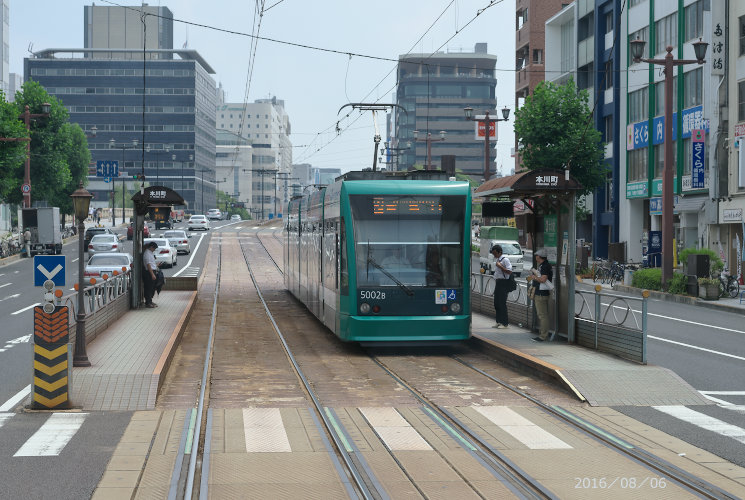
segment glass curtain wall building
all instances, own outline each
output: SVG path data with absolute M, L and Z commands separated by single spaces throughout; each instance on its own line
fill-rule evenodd
M 215 206 L 216 98 L 214 71 L 195 50 L 146 50 L 147 58 L 142 61 L 142 50 L 120 49 L 49 49 L 35 53 L 24 61 L 24 77 L 41 83 L 49 94 L 59 99 L 70 113 L 70 121 L 79 124 L 87 134 L 93 162 L 88 189 L 95 195 L 94 207 L 108 206 L 112 185 L 95 176 L 95 162 L 99 160 L 115 160 L 119 162 L 119 170 L 129 178 L 144 171 L 148 185 L 160 185 L 177 190 L 185 200 L 188 212 L 201 213 Z M 134 52 L 140 53 L 140 60 L 133 60 Z M 96 136 L 91 135 L 95 126 Z
M 495 117 L 501 117 L 496 108 L 495 88 L 497 83 L 495 75 L 496 56 L 487 54 L 487 43 L 477 43 L 473 52 L 457 52 L 426 54 L 408 54 L 399 57 L 396 103 L 405 109 L 406 113 L 397 108 L 394 113 L 393 138 L 388 138 L 392 147 L 405 148 L 407 143 L 411 141 L 411 149 L 401 150 L 397 160 L 397 170 L 410 170 L 415 165 L 427 165 L 427 133 L 431 134 L 432 139 L 440 139 L 440 131 L 446 131 L 445 140 L 431 143 L 432 168 L 441 169 L 441 155 L 452 155 L 456 156 L 456 168 L 478 180 L 483 177 L 484 163 L 484 143 L 475 139 L 475 122 L 465 120 L 463 109 L 468 106 L 472 107 L 476 116 L 487 110 Z M 489 159 L 496 159 L 493 149 Z M 414 137 L 414 130 L 418 131 L 418 141 Z

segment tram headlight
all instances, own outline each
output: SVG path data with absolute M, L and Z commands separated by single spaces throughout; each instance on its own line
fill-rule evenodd
M 451 311 L 456 314 L 458 314 L 461 310 L 461 306 L 459 303 L 455 302 L 450 305 L 450 307 Z
M 360 306 L 360 312 L 363 314 L 369 314 L 371 309 L 371 306 L 367 303 L 362 303 Z

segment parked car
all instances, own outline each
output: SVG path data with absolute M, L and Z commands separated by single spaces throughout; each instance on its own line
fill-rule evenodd
M 188 227 L 189 231 L 200 229 L 198 230 L 205 230 L 205 231 L 210 229 L 210 223 L 206 216 L 202 215 L 192 215 L 188 222 Z
M 218 209 L 209 209 L 207 213 L 207 218 L 211 220 L 221 220 L 223 217 L 221 211 Z
M 86 265 L 84 273 L 84 279 L 89 285 L 92 277 L 99 281 L 101 280 L 103 275 L 113 276 L 113 270 L 122 273 L 122 267 L 129 269 L 132 263 L 133 259 L 132 255 L 128 253 L 98 253 L 90 257 Z
M 152 241 L 156 242 L 158 246 L 154 252 L 155 259 L 157 264 L 169 267 L 173 267 L 177 265 L 177 252 L 175 248 L 171 246 L 168 239 L 164 238 L 148 238 L 144 240 L 144 247 L 147 247 L 148 243 Z
M 163 238 L 168 239 L 171 246 L 177 249 L 177 253 L 182 252 L 188 254 L 190 253 L 190 247 L 188 239 L 192 236 L 187 235 L 186 231 L 180 230 L 171 230 L 163 232 Z
M 93 237 L 89 243 L 87 249 L 89 255 L 93 255 L 97 253 L 101 253 L 120 252 L 122 246 L 118 236 L 114 234 L 98 234 L 93 236 Z
M 88 247 L 91 240 L 95 235 L 104 234 L 109 234 L 113 235 L 115 234 L 110 228 L 96 227 L 91 227 L 86 230 L 84 236 L 84 248 L 87 253 Z
M 242 221 L 241 215 L 235 214 L 231 216 L 230 220 L 233 221 Z
M 132 241 L 133 237 L 133 231 L 134 233 L 133 223 L 130 223 L 127 230 L 127 239 Z M 143 234 L 144 238 L 148 238 L 152 235 L 150 235 L 150 230 L 147 224 L 143 224 Z

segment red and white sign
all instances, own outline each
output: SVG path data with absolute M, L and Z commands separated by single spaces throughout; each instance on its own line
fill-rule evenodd
M 475 140 L 485 140 L 485 132 L 486 128 L 485 123 L 486 122 L 480 121 L 476 122 L 476 126 L 475 133 L 476 131 Z M 496 122 L 490 120 L 489 125 L 489 140 L 496 140 L 497 137 L 496 132 Z
M 745 123 L 739 123 L 735 125 L 734 137 L 742 136 L 745 136 Z
M 22 193 L 26 194 L 30 192 L 31 186 L 28 184 L 24 183 L 21 189 Z

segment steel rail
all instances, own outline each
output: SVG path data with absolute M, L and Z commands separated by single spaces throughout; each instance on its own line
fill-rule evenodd
M 338 454 L 343 459 L 344 464 L 363 498 L 370 499 L 388 498 L 387 494 L 376 489 L 372 490 L 361 476 L 360 472 L 347 451 L 342 440 L 317 397 L 316 394 L 299 365 L 266 302 L 256 280 L 244 248 L 241 244 L 241 250 L 253 284 L 267 316 L 271 322 L 286 353 L 314 406 L 318 417 L 320 417 L 333 441 Z M 260 243 L 271 260 L 276 264 L 258 235 L 259 229 L 256 233 L 256 238 Z M 371 484 L 375 483 L 374 479 L 367 477 Z
M 578 416 L 559 406 L 546 404 L 504 381 L 487 373 L 454 355 L 451 355 L 452 359 L 473 370 L 520 396 L 528 400 L 552 416 L 576 428 L 607 446 L 616 450 L 660 473 L 684 487 L 706 498 L 722 500 L 734 500 L 738 497 L 701 478 L 681 469 L 667 461 L 620 438 L 604 430 L 597 427 Z
M 435 403 L 415 389 L 388 367 L 374 355 L 367 353 L 371 360 L 379 366 L 400 385 L 411 393 L 424 407 L 444 420 L 448 421 L 460 430 L 460 436 L 452 436 L 467 443 L 479 451 L 479 455 L 488 465 L 492 470 L 506 480 L 506 484 L 512 487 L 513 492 L 526 498 L 544 498 L 557 499 L 558 497 L 502 453 L 486 442 L 453 414 Z M 441 428 L 450 434 L 449 429 L 433 419 Z

